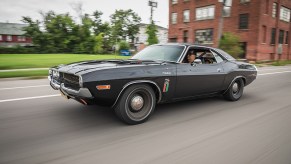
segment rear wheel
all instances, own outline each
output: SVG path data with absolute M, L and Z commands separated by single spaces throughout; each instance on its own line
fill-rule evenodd
M 242 79 L 240 78 L 238 79 L 236 79 L 231 85 L 224 95 L 225 99 L 232 101 L 236 101 L 240 99 L 243 93 L 244 87 L 244 83 Z
M 143 84 L 139 84 L 137 85 L 133 85 L 127 88 L 118 102 L 118 103 L 114 109 L 117 116 L 123 121 L 128 124 L 133 124 L 131 125 L 142 123 L 146 121 L 150 116 L 154 110 L 156 103 L 156 98 L 155 94 L 153 90 L 150 86 Z

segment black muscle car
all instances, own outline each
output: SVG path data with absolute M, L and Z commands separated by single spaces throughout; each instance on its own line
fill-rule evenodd
M 96 104 L 110 106 L 114 109 L 117 116 L 123 121 L 129 124 L 137 124 L 146 121 L 154 111 L 156 104 L 172 102 L 179 100 L 191 99 L 202 96 L 208 96 L 218 94 L 222 94 L 227 100 L 234 101 L 238 100 L 242 96 L 244 87 L 256 79 L 257 74 L 257 70 L 254 65 L 237 61 L 225 52 L 219 49 L 202 46 L 187 44 L 164 44 L 150 46 L 141 51 L 128 60 L 111 60 L 87 61 L 58 66 L 50 68 L 49 73 L 49 78 L 52 88 L 60 91 L 66 98 L 75 100 L 83 104 Z M 190 52 L 195 54 L 195 60 L 190 62 L 187 56 Z

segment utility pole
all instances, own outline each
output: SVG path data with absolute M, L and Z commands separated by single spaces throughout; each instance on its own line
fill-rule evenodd
M 217 41 L 218 39 L 218 45 L 221 38 L 223 30 L 224 17 L 223 19 L 224 15 L 223 12 L 224 14 L 224 8 L 226 4 L 226 0 L 217 0 L 222 3 L 221 14 L 219 20 L 218 32 L 218 36 Z
M 148 4 L 151 8 L 151 14 L 150 18 L 151 24 L 153 21 L 153 13 L 154 9 L 152 8 L 157 8 L 158 3 L 153 0 L 149 0 L 148 3 Z

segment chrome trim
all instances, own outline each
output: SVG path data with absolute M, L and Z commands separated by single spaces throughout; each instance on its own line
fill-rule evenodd
M 159 87 L 155 82 L 148 80 L 137 80 L 135 81 L 129 82 L 123 86 L 123 87 L 114 103 L 111 107 L 114 107 L 119 99 L 123 91 L 129 86 L 133 84 L 144 83 L 150 83 L 155 85 L 158 90 L 159 94 L 159 97 L 157 103 L 159 103 L 161 101 L 162 97 L 162 93 Z
M 183 46 L 184 48 L 184 49 L 181 54 L 177 61 L 179 63 L 181 63 L 180 59 L 181 61 L 181 57 L 182 59 L 182 61 L 184 57 L 181 56 L 184 56 L 184 54 L 186 51 L 187 48 L 188 51 L 189 47 L 191 46 L 188 46 L 188 50 L 187 47 L 186 45 L 180 45 L 178 46 Z
M 243 76 L 236 76 L 231 82 L 228 87 L 222 94 L 224 94 L 228 91 L 230 87 L 236 79 L 242 78 L 245 79 L 247 79 Z
M 67 87 L 65 87 L 64 83 L 62 83 L 60 89 L 63 92 L 69 95 L 69 96 L 71 95 L 79 97 L 89 98 L 93 98 L 92 94 L 91 93 L 88 88 L 80 88 L 79 90 L 75 90 Z
M 50 82 L 51 87 L 55 90 L 59 90 L 60 89 L 60 85 L 54 82 L 54 80 L 50 77 L 52 76 L 48 76 L 48 79 Z

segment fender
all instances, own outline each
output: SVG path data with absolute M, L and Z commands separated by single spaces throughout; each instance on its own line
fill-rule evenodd
M 114 103 L 111 107 L 114 107 L 118 101 L 121 95 L 125 89 L 131 85 L 136 84 L 144 83 L 153 84 L 156 88 L 158 91 L 159 96 L 158 99 L 157 103 L 159 103 L 161 101 L 162 97 L 161 89 L 159 87 L 155 82 L 148 80 L 135 80 L 137 81 L 132 81 L 127 83 L 127 84 L 124 85 L 122 89 L 118 95 L 118 96 Z

